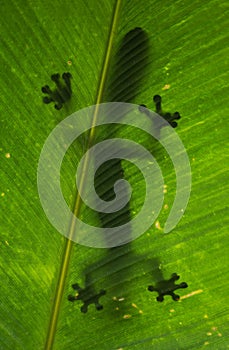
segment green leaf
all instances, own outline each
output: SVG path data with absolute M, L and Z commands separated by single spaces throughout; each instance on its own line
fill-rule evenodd
M 228 283 L 227 188 L 227 160 L 225 147 L 227 138 L 227 79 L 226 58 L 229 52 L 226 46 L 227 2 L 211 0 L 206 3 L 198 1 L 125 1 L 51 1 L 2 1 L 0 62 L 1 66 L 0 118 L 1 186 L 0 190 L 1 220 L 0 263 L 1 267 L 0 344 L 1 349 L 109 349 L 227 349 L 228 315 L 227 291 Z M 37 191 L 37 169 L 40 153 L 47 137 L 59 122 L 77 110 L 104 101 L 119 100 L 145 105 L 154 110 L 153 97 L 156 93 L 162 96 L 164 109 L 171 112 L 179 111 L 182 117 L 176 130 L 186 148 L 192 168 L 192 192 L 187 210 L 175 229 L 166 235 L 162 230 L 172 206 L 176 190 L 175 172 L 167 153 L 155 142 L 150 145 L 146 135 L 128 128 L 100 129 L 96 135 L 97 141 L 116 135 L 127 135 L 150 149 L 160 165 L 166 186 L 164 206 L 155 224 L 143 235 L 129 244 L 113 249 L 100 249 L 85 247 L 68 241 L 55 230 L 44 214 Z M 53 104 L 45 105 L 42 101 L 41 87 L 51 83 L 51 74 L 71 72 L 73 96 L 58 112 Z M 87 145 L 88 137 L 86 133 L 68 152 L 61 171 L 61 185 L 66 200 L 70 206 L 74 199 L 74 170 Z M 144 201 L 144 182 L 138 170 L 129 162 L 117 162 L 110 173 L 113 181 L 121 169 L 133 188 L 133 195 L 125 213 L 133 217 Z M 148 292 L 148 286 L 169 278 L 173 272 L 179 274 L 181 282 L 187 282 L 189 288 L 178 290 L 181 300 L 176 302 L 168 295 L 161 304 L 156 300 L 157 292 Z M 87 313 L 80 312 L 82 301 L 69 302 L 68 295 L 74 295 L 72 284 L 90 288 L 93 293 L 106 290 L 99 300 L 104 310 L 98 310 L 90 304 Z M 89 222 L 104 225 L 106 220 L 82 205 L 82 211 Z M 143 40 L 125 42 L 126 34 L 135 28 L 142 28 Z M 110 222 L 114 224 L 122 216 L 113 216 Z M 108 176 L 107 169 L 101 177 Z

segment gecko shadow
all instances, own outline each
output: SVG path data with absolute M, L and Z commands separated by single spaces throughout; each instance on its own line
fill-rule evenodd
M 122 301 L 119 305 L 120 311 L 124 314 L 129 312 L 129 308 L 134 280 L 132 280 L 132 276 L 136 276 L 141 273 L 143 268 L 145 272 L 142 288 L 143 293 L 146 292 L 146 287 L 151 280 L 152 270 L 155 282 L 156 281 L 161 278 L 160 269 L 159 271 L 160 261 L 156 258 L 147 259 L 144 255 L 135 254 L 131 249 L 130 245 L 126 245 L 112 250 L 112 254 L 108 253 L 103 259 L 100 259 L 89 265 L 85 268 L 83 272 L 85 283 L 84 289 L 76 283 L 71 286 L 76 291 L 76 295 L 69 295 L 68 300 L 72 302 L 76 301 L 80 301 L 84 304 L 81 307 L 81 313 L 87 313 L 89 304 L 95 304 L 96 310 L 102 310 L 104 306 L 99 303 L 99 298 L 105 295 L 109 299 L 109 303 L 104 297 L 102 301 L 106 303 L 106 315 L 109 315 L 108 318 L 112 318 L 118 316 L 117 311 L 117 302 Z M 103 289 L 99 289 L 101 285 Z
M 138 93 L 140 88 L 147 73 L 149 46 L 148 34 L 141 28 L 137 27 L 127 33 L 124 37 L 112 62 L 109 78 L 106 82 L 105 95 L 104 97 L 105 101 L 114 102 L 118 101 L 125 102 L 131 102 Z M 114 296 L 118 296 L 120 292 L 120 283 L 125 284 L 131 274 L 131 270 L 134 262 L 138 259 L 132 250 L 130 243 L 124 245 L 108 249 L 105 258 L 95 264 L 96 266 L 100 265 L 101 276 L 108 276 L 103 282 L 106 287 L 102 288 L 109 289 L 111 285 Z M 109 205 L 109 202 L 116 198 L 116 194 L 114 190 L 114 186 L 117 181 L 122 180 L 125 176 L 122 166 L 122 162 L 120 158 L 113 158 L 105 162 L 98 168 L 94 178 L 95 189 L 99 197 Z M 106 228 L 111 228 L 126 225 L 124 241 L 131 242 L 131 215 L 128 189 L 123 187 L 122 196 L 122 202 L 126 203 L 120 210 L 109 213 L 100 212 L 98 213 L 101 225 L 105 230 L 105 238 L 106 236 Z M 107 138 L 116 137 L 120 126 L 114 124 L 110 124 L 102 128 L 102 134 L 101 139 Z M 95 265 L 86 267 L 85 276 L 95 273 Z
M 128 32 L 124 37 L 118 48 L 117 52 L 114 56 L 109 73 L 109 79 L 106 83 L 105 96 L 105 101 L 112 102 L 120 101 L 121 102 L 132 102 L 134 98 L 139 92 L 139 90 L 144 83 L 149 71 L 149 38 L 146 32 L 141 27 L 136 27 Z
M 103 310 L 103 305 L 99 303 L 99 298 L 105 295 L 109 298 L 110 302 L 106 306 L 106 315 L 110 318 L 119 317 L 118 309 L 124 315 L 130 313 L 130 306 L 134 297 L 133 288 L 133 284 L 138 283 L 138 275 L 141 275 L 142 293 L 147 293 L 146 286 L 149 282 L 153 280 L 155 286 L 149 285 L 147 291 L 159 293 L 156 300 L 161 303 L 166 295 L 171 296 L 174 301 L 178 301 L 181 297 L 173 292 L 178 289 L 187 288 L 187 283 L 183 282 L 177 285 L 175 283 L 180 277 L 175 273 L 172 274 L 170 279 L 165 279 L 162 272 L 159 258 L 147 258 L 142 255 L 134 254 L 130 251 L 122 255 L 116 250 L 113 256 L 109 255 L 88 266 L 84 271 L 85 281 L 85 288 L 81 288 L 77 283 L 73 284 L 72 288 L 78 292 L 75 296 L 69 294 L 68 299 L 70 302 L 82 300 L 83 304 L 81 307 L 81 313 L 87 313 L 89 304 L 95 304 L 96 310 Z M 131 277 L 133 273 L 132 267 L 134 266 L 134 282 Z M 97 285 L 102 285 L 104 289 L 98 290 Z M 144 276 L 140 273 L 144 269 Z M 126 274 L 121 274 L 124 269 Z
M 106 81 L 105 96 L 105 101 L 113 101 L 130 102 L 138 93 L 147 71 L 149 54 L 149 41 L 148 36 L 142 28 L 137 27 L 129 31 L 124 37 L 120 45 L 111 65 L 111 71 L 109 80 Z M 115 199 L 116 195 L 114 191 L 114 184 L 125 177 L 120 158 L 113 158 L 102 164 L 97 171 L 95 175 L 95 189 L 99 197 L 108 203 Z M 113 227 L 123 225 L 131 221 L 129 202 L 118 211 L 111 213 L 105 213 L 99 212 L 99 217 L 103 228 Z M 117 137 L 118 125 L 110 124 L 102 128 L 101 140 L 113 137 Z M 123 202 L 128 202 L 124 200 L 129 198 L 128 190 L 124 189 L 122 194 Z M 131 225 L 126 236 L 131 235 Z M 126 237 L 127 242 L 131 241 L 131 237 Z M 98 136 L 97 141 L 101 138 Z
M 149 287 L 148 285 L 148 290 L 152 292 L 155 291 L 158 293 L 157 301 L 161 302 L 164 300 L 164 296 L 166 295 L 170 295 L 174 301 L 178 301 L 180 298 L 180 296 L 175 294 L 174 291 L 178 289 L 185 288 L 189 287 L 188 286 L 186 282 L 183 282 L 177 285 L 174 283 L 181 277 L 174 273 L 171 276 L 171 278 L 167 280 L 162 280 L 157 282 L 155 286 L 150 285 Z
M 72 93 L 71 84 L 71 80 L 72 76 L 69 72 L 65 73 L 62 74 L 62 79 L 60 79 L 60 75 L 59 73 L 51 75 L 51 79 L 55 84 L 56 88 L 52 89 L 47 85 L 43 86 L 40 90 L 47 96 L 43 97 L 43 101 L 46 105 L 52 102 L 56 103 L 54 105 L 55 109 L 59 110 L 62 108 L 63 104 L 67 102 L 71 97 Z
M 89 304 L 95 304 L 96 309 L 98 310 L 102 310 L 103 306 L 99 303 L 99 298 L 107 293 L 106 292 L 106 291 L 102 289 L 97 294 L 93 286 L 93 283 L 90 283 L 89 279 L 89 275 L 85 275 L 85 288 L 80 287 L 78 283 L 73 284 L 72 287 L 76 292 L 76 295 L 70 295 L 68 296 L 68 300 L 72 302 L 79 300 L 80 300 L 84 303 L 83 304 L 80 309 L 82 313 L 87 313 L 88 309 Z
M 89 264 L 83 271 L 85 282 L 84 288 L 75 283 L 71 287 L 77 292 L 76 295 L 69 295 L 68 300 L 72 302 L 81 300 L 84 304 L 81 308 L 81 312 L 86 313 L 90 304 L 95 304 L 96 310 L 102 310 L 103 306 L 99 303 L 99 298 L 110 295 L 111 300 L 122 300 L 122 309 L 123 313 L 128 312 L 130 300 L 132 293 L 133 275 L 135 280 L 137 276 L 141 276 L 142 291 L 146 293 L 146 287 L 150 284 L 152 276 L 155 283 L 155 287 L 150 286 L 151 289 L 157 291 L 161 295 L 171 294 L 173 290 L 178 289 L 175 284 L 171 285 L 171 280 L 165 280 L 160 269 L 160 262 L 158 258 L 149 258 L 144 255 L 140 255 L 133 250 L 131 243 L 107 249 L 106 256 Z M 114 62 L 113 72 L 110 79 L 106 85 L 105 101 L 112 101 L 131 102 L 138 93 L 140 87 L 147 73 L 149 42 L 147 34 L 140 28 L 135 28 L 126 34 L 115 57 Z M 115 199 L 116 194 L 114 190 L 114 184 L 119 180 L 125 178 L 123 169 L 121 159 L 117 158 L 113 158 L 102 164 L 97 170 L 95 176 L 95 189 L 99 197 L 108 203 Z M 98 212 L 101 225 L 104 229 L 123 225 L 129 223 L 128 229 L 125 233 L 127 242 L 131 241 L 131 213 L 129 201 L 120 210 L 110 213 Z M 101 139 L 103 140 L 117 135 L 118 129 L 117 125 L 110 124 L 102 128 Z M 110 311 L 106 314 L 110 317 L 118 316 L 112 302 L 107 307 Z M 123 199 L 128 198 L 128 191 L 124 189 L 122 195 Z M 161 106 L 155 101 L 157 109 Z M 96 142 L 100 141 L 99 135 Z

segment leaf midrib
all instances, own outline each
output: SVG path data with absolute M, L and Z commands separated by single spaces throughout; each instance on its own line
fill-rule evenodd
M 58 319 L 62 298 L 69 265 L 71 256 L 71 253 L 74 243 L 71 239 L 73 235 L 75 227 L 75 220 L 72 220 L 69 227 L 68 238 L 65 239 L 64 247 L 62 257 L 62 261 L 60 267 L 59 274 L 54 297 L 50 318 L 46 339 L 45 350 L 51 350 L 53 346 L 57 325 Z M 102 101 L 103 97 L 105 84 L 107 77 L 111 56 L 113 45 L 114 38 L 118 22 L 118 19 L 121 7 L 121 0 L 116 0 L 114 7 L 108 39 L 106 47 L 105 54 L 98 86 L 96 99 L 95 106 L 96 104 L 95 110 L 92 121 L 87 144 L 86 151 L 90 148 L 95 136 L 95 127 L 99 109 L 99 105 Z M 74 202 L 73 208 L 73 212 L 76 218 L 79 213 L 81 208 L 82 201 L 79 194 L 84 185 L 84 178 L 82 177 L 80 182 L 79 189 Z M 88 165 L 88 158 L 86 155 L 83 167 L 83 172 L 87 173 Z

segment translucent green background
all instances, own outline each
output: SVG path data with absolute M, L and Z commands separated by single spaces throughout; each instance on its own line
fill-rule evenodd
M 192 168 L 192 191 L 187 211 L 175 229 L 166 235 L 154 226 L 144 235 L 109 258 L 109 251 L 74 245 L 54 345 L 55 350 L 88 349 L 170 349 L 228 349 L 228 238 L 226 208 L 228 182 L 226 176 L 227 168 L 225 147 L 228 137 L 226 98 L 228 97 L 226 63 L 228 52 L 226 45 L 227 11 L 227 2 L 212 0 L 207 1 L 169 0 L 155 1 L 123 0 L 115 34 L 114 53 L 124 35 L 133 28 L 140 27 L 147 32 L 150 42 L 150 68 L 144 85 L 132 102 L 154 108 L 152 98 L 156 94 L 162 95 L 164 108 L 170 111 L 179 110 L 182 116 L 177 131 L 187 150 Z M 3 0 L 1 4 L 0 45 L 1 88 L 0 93 L 0 132 L 1 180 L 0 185 L 1 219 L 0 263 L 1 269 L 0 300 L 0 350 L 19 350 L 44 349 L 64 243 L 64 239 L 51 225 L 46 218 L 39 201 L 36 184 L 36 174 L 39 155 L 45 140 L 53 128 L 68 115 L 84 107 L 95 104 L 115 1 L 62 1 L 33 1 L 15 0 L 10 2 Z M 51 73 L 71 71 L 73 94 L 71 101 L 57 112 L 52 105 L 43 105 L 41 87 L 50 83 Z M 71 284 L 77 282 L 84 286 L 84 269 L 92 270 L 94 288 L 98 290 L 105 288 L 108 294 L 100 299 L 105 309 L 99 312 L 91 305 L 87 314 L 80 313 L 81 301 L 71 304 L 67 299 L 67 295 L 72 293 Z M 156 293 L 147 292 L 147 285 L 155 283 L 159 271 L 168 279 L 173 271 L 181 275 L 181 280 L 188 282 L 189 288 L 177 294 L 189 296 L 176 303 L 168 296 L 163 303 L 156 302 Z M 175 176 L 168 158 L 159 148 L 158 153 L 167 186 L 165 201 L 170 207 L 175 193 Z M 70 170 L 66 167 L 63 188 L 67 188 L 72 179 Z M 163 209 L 158 220 L 163 228 L 169 209 Z M 135 200 L 141 202 L 142 186 L 136 186 Z M 126 174 L 131 178 L 131 170 L 127 165 Z M 113 297 L 124 298 L 123 302 L 115 301 Z

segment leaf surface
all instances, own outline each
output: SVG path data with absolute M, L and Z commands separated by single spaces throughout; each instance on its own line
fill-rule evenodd
M 228 313 L 227 292 L 228 286 L 227 175 L 225 146 L 227 142 L 227 96 L 226 43 L 227 7 L 225 1 L 212 0 L 207 3 L 183 1 L 121 1 L 117 13 L 117 21 L 114 26 L 115 1 L 36 2 L 20 0 L 2 3 L 1 38 L 0 148 L 1 154 L 1 255 L 0 349 L 20 349 L 49 349 L 54 340 L 53 349 L 204 349 L 226 349 L 228 340 Z M 50 224 L 43 211 L 38 197 L 36 181 L 39 156 L 44 143 L 49 134 L 60 121 L 75 111 L 102 101 L 127 100 L 154 109 L 152 98 L 156 93 L 162 96 L 164 109 L 172 112 L 178 110 L 182 115 L 177 131 L 188 152 L 192 170 L 192 191 L 188 207 L 182 219 L 172 232 L 165 234 L 159 229 L 164 225 L 175 196 L 176 184 L 175 174 L 169 157 L 158 144 L 150 145 L 161 167 L 166 187 L 164 206 L 158 218 L 158 223 L 131 244 L 113 250 L 95 249 L 68 243 Z M 116 56 L 126 34 L 136 27 L 142 28 L 148 39 L 147 63 L 134 65 L 128 76 L 128 55 L 123 54 L 127 61 L 121 69 Z M 53 104 L 43 105 L 41 87 L 51 83 L 50 74 L 68 71 L 73 75 L 72 83 L 73 95 L 60 111 L 55 110 Z M 156 302 L 156 292 L 150 293 L 147 288 L 162 279 L 168 279 L 175 271 L 188 285 L 188 289 L 178 291 L 182 299 L 176 303 L 167 295 L 163 303 Z M 100 300 L 104 310 L 97 311 L 91 304 L 86 314 L 80 311 L 81 301 L 70 303 L 67 296 L 73 293 L 71 285 L 77 283 L 84 288 L 87 283 L 96 291 L 103 289 L 107 292 Z M 62 188 L 69 205 L 74 197 L 74 167 L 85 147 L 77 142 L 66 156 L 62 171 Z M 122 162 L 125 177 L 134 188 L 129 210 L 131 214 L 141 206 L 144 199 L 144 183 L 136 168 L 127 162 Z M 142 133 L 131 134 L 132 130 L 126 129 L 127 134 L 144 145 L 148 142 Z M 105 129 L 98 137 L 104 139 L 115 133 L 121 135 L 122 131 Z M 55 309 L 52 305 L 57 305 L 58 326 L 50 331 Z M 98 215 L 86 210 L 89 222 L 98 221 Z M 70 259 L 60 280 L 60 275 L 66 255 Z M 141 45 L 133 49 L 133 56 L 141 63 L 138 49 Z M 133 93 L 127 83 L 128 79 L 135 88 Z M 102 90 L 101 83 L 105 72 L 105 84 Z M 115 67 L 124 73 L 119 76 Z M 112 48 L 108 46 L 112 36 Z M 56 298 L 59 289 L 59 305 Z

